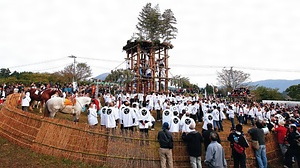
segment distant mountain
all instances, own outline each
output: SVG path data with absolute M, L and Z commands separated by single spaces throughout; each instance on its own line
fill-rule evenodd
M 274 88 L 272 89 L 278 88 L 280 93 L 281 92 L 285 91 L 288 87 L 289 87 L 293 85 L 297 85 L 300 84 L 300 79 L 294 80 L 275 80 L 271 79 L 269 80 L 264 80 L 253 82 L 252 82 L 248 85 L 252 85 L 254 86 L 258 85 L 259 86 L 263 86 L 269 88 Z
M 93 78 L 96 78 L 94 79 L 102 80 L 102 81 L 106 79 L 106 77 L 111 73 L 104 73 L 99 75 Z

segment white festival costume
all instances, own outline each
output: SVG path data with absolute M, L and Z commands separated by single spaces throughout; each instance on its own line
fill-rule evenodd
M 109 107 L 106 111 L 107 116 L 106 121 L 106 128 L 114 128 L 118 125 L 116 125 L 116 120 L 119 119 L 118 109 L 114 107 Z
M 100 123 L 102 126 L 106 126 L 106 120 L 107 114 L 106 116 L 106 111 L 108 107 L 106 106 L 104 106 L 101 110 L 100 116 L 101 120 L 100 118 Z
M 89 125 L 94 125 L 98 124 L 97 113 L 97 109 L 93 107 L 88 109 L 89 111 L 88 115 L 87 118 L 88 116 L 88 121 Z
M 179 132 L 180 124 L 180 118 L 177 116 L 173 116 L 171 120 L 170 128 L 169 131 L 172 132 Z
M 203 121 L 204 119 L 204 123 L 202 128 L 206 130 L 209 130 L 207 128 L 207 124 L 210 123 L 213 125 L 213 115 L 210 113 L 206 113 L 203 118 L 204 118 Z
M 163 111 L 162 118 L 162 123 L 163 123 L 167 122 L 170 126 L 171 119 L 172 117 L 172 113 L 170 109 L 167 109 Z
M 181 131 L 182 129 L 182 132 L 191 132 L 191 129 L 189 127 L 193 122 L 196 126 L 194 119 L 193 119 L 189 117 L 183 117 L 180 122 L 180 126 L 182 127 Z
M 121 112 L 120 118 L 122 121 L 124 127 L 129 127 L 133 126 L 134 123 L 133 122 L 135 118 L 135 115 L 133 109 L 129 107 L 124 107 Z
M 137 116 L 138 116 L 139 126 L 140 129 L 144 129 L 147 128 L 145 129 L 149 128 L 150 123 L 151 119 L 150 111 L 146 108 L 144 107 L 140 109 Z

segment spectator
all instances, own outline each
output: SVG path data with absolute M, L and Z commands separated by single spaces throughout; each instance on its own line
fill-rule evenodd
M 190 131 L 189 133 L 183 132 L 182 137 L 183 141 L 187 144 L 187 150 L 190 157 L 190 163 L 192 168 L 202 168 L 201 161 L 201 153 L 202 149 L 201 148 L 203 140 L 203 138 L 201 134 L 197 131 L 195 129 L 195 123 L 191 123 L 190 126 L 191 133 Z
M 227 167 L 227 163 L 225 157 L 225 153 L 223 148 L 221 144 L 217 142 L 219 136 L 218 135 L 216 132 L 211 132 L 210 136 L 211 142 L 208 146 L 207 148 L 206 155 L 204 163 L 209 167 L 214 168 L 225 168 Z
M 257 160 L 259 168 L 267 168 L 267 164 L 266 149 L 265 140 L 262 122 L 262 121 L 257 120 L 259 121 L 256 121 L 256 127 L 254 127 L 248 130 L 248 132 L 250 135 L 252 140 L 258 141 L 259 145 L 259 149 L 255 150 L 255 156 Z
M 213 130 L 213 126 L 210 122 L 209 124 L 208 122 L 207 127 L 209 129 L 203 132 L 204 143 L 205 151 L 206 151 L 208 146 L 210 143 L 211 142 L 210 137 L 211 132 L 216 132 Z M 218 134 L 216 133 L 218 137 L 217 140 L 217 142 L 221 143 L 219 142 L 221 142 Z
M 298 163 L 298 167 L 300 167 L 300 148 L 298 144 L 300 143 L 300 133 L 299 133 L 295 124 L 290 124 L 289 127 L 289 132 L 287 136 L 287 140 L 290 146 L 285 154 L 285 158 L 284 167 L 292 168 L 293 161 L 292 161 L 295 156 Z
M 227 139 L 230 141 L 230 145 L 232 149 L 232 155 L 234 162 L 234 168 L 240 168 L 238 167 L 245 168 L 246 168 L 246 158 L 245 149 L 250 146 L 249 145 L 243 133 L 243 127 L 241 124 L 237 124 L 236 126 L 236 130 L 233 130 L 229 135 Z
M 27 111 L 30 104 L 31 99 L 30 96 L 30 92 L 26 92 L 25 96 L 22 98 L 22 109 L 23 111 Z
M 287 141 L 286 143 L 285 138 L 287 134 L 288 130 L 284 125 L 285 125 L 285 121 L 282 120 L 278 122 L 278 126 L 277 123 L 273 129 L 277 135 L 277 141 L 279 145 L 281 152 L 283 155 L 284 156 L 287 150 Z
M 162 130 L 158 132 L 158 138 L 157 136 L 160 146 L 159 152 L 160 156 L 161 168 L 166 168 L 167 166 L 165 165 L 168 165 L 169 168 L 173 168 L 173 160 L 172 156 L 173 142 L 173 138 L 172 134 L 168 131 L 169 127 L 169 125 L 166 121 L 164 124 L 163 122 Z

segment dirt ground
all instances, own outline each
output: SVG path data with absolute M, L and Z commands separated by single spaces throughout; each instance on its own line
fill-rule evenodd
M 42 168 L 40 167 L 47 168 L 65 168 L 69 167 L 76 168 L 86 168 L 93 167 L 93 166 L 80 162 L 76 162 L 65 159 L 58 158 L 35 153 L 35 152 L 29 150 L 18 146 L 10 142 L 4 138 L 0 136 L 0 167 L 3 168 Z

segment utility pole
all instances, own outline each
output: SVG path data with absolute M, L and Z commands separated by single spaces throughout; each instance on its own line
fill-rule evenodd
M 213 91 L 213 98 L 215 98 L 215 87 L 212 83 Z
M 230 68 L 231 80 L 232 88 L 235 89 L 235 83 L 233 75 L 233 67 Z
M 67 57 L 75 59 L 74 60 L 74 65 L 73 63 L 74 68 L 73 75 L 73 85 L 75 81 L 76 69 L 76 65 L 75 67 L 76 59 L 77 57 L 73 55 Z

